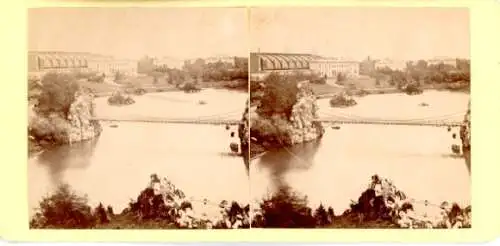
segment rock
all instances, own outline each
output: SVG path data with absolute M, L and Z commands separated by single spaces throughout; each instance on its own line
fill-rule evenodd
M 460 129 L 460 138 L 462 142 L 462 152 L 464 156 L 469 172 L 471 171 L 471 165 L 470 152 L 471 144 L 470 146 L 471 126 L 471 117 L 470 119 L 471 113 L 470 105 L 470 101 L 469 99 L 468 108 L 468 109 L 465 116 L 464 117 L 463 124 Z
M 249 115 L 249 102 L 247 99 L 245 109 L 243 113 L 241 121 L 238 127 L 238 136 L 240 140 L 240 146 L 242 155 L 244 159 L 246 165 L 248 165 L 247 160 L 248 162 L 249 152 L 250 128 Z M 229 126 L 226 126 L 226 129 L 229 129 Z
M 67 142 L 72 143 L 82 141 L 89 140 L 96 137 L 100 134 L 102 130 L 102 126 L 96 121 L 92 120 L 94 113 L 95 105 L 93 99 L 93 95 L 80 92 L 77 92 L 75 96 L 75 101 L 71 105 L 69 110 L 68 119 L 69 124 L 68 128 L 68 137 Z
M 316 98 L 310 86 L 308 81 L 297 83 L 296 101 L 291 107 L 289 116 L 284 113 L 275 113 L 271 115 L 262 115 L 256 110 L 251 117 L 252 123 L 251 127 L 252 131 L 252 135 L 258 139 L 258 144 L 267 149 L 271 146 L 278 147 L 282 145 L 292 145 L 312 141 L 321 137 L 324 133 L 324 129 L 321 123 L 313 121 L 318 117 L 317 111 L 319 107 L 316 102 Z
M 232 142 L 230 145 L 230 148 L 232 152 L 237 153 L 239 149 L 239 147 L 237 143 Z
M 297 94 L 297 101 L 292 108 L 291 115 L 289 121 L 290 123 L 288 128 L 289 132 L 285 135 L 289 135 L 288 144 L 295 144 L 312 141 L 321 137 L 324 133 L 324 129 L 321 123 L 312 121 L 318 117 L 317 112 L 319 108 L 316 101 L 316 97 L 309 86 L 308 82 L 303 82 L 298 84 L 299 90 Z

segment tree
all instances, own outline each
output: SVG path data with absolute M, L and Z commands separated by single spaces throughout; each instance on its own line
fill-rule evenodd
M 297 77 L 280 75 L 276 73 L 272 73 L 265 79 L 264 84 L 263 95 L 261 99 L 261 103 L 258 109 L 258 114 L 270 116 L 274 114 L 284 114 L 288 117 L 290 116 L 293 105 L 296 103 L 296 95 L 298 91 L 297 87 L 298 83 Z
M 346 76 L 342 73 L 338 73 L 337 76 L 337 82 L 342 82 L 346 80 Z
M 38 104 L 36 108 L 37 112 L 44 115 L 48 115 L 50 113 L 56 113 L 60 115 L 65 119 L 68 115 L 70 107 L 73 102 L 75 98 L 75 94 L 80 88 L 74 77 L 67 74 L 57 73 L 48 73 L 42 78 L 41 83 L 41 92 L 38 99 Z
M 314 214 L 314 216 L 318 225 L 320 226 L 324 226 L 328 224 L 329 222 L 329 217 L 327 212 L 321 203 L 320 205 L 316 210 Z

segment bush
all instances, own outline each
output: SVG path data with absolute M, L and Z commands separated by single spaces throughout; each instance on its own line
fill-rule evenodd
M 66 120 L 56 113 L 52 113 L 45 117 L 35 116 L 30 119 L 28 129 L 28 135 L 32 137 L 38 141 L 42 144 L 56 144 L 65 143 L 67 140 L 69 124 L 67 120 Z
M 415 83 L 411 83 L 404 87 L 403 91 L 407 94 L 410 95 L 415 95 L 422 94 L 423 92 L 423 91 L 419 86 L 419 85 Z
M 53 195 L 42 199 L 39 205 L 39 210 L 30 222 L 30 228 L 50 228 L 59 229 L 63 228 L 70 229 L 85 229 L 94 227 L 96 224 L 96 219 L 92 212 L 92 208 L 86 203 L 88 202 L 86 197 L 79 196 L 72 191 L 68 185 L 60 185 Z
M 345 75 L 342 73 L 338 73 L 337 76 L 337 82 L 343 82 L 347 79 Z
M 114 81 L 117 82 L 123 81 L 126 77 L 125 74 L 121 73 L 123 72 L 118 71 L 116 73 L 115 71 Z
M 146 93 L 146 90 L 142 88 L 138 88 L 134 89 L 134 94 L 137 95 L 142 95 Z
M 189 93 L 195 92 L 199 92 L 201 89 L 193 83 L 187 82 L 189 83 L 185 83 L 182 89 L 183 89 L 184 92 Z
M 65 119 L 68 115 L 70 107 L 73 102 L 75 98 L 75 94 L 80 88 L 74 77 L 67 74 L 53 73 L 48 73 L 42 78 L 41 83 L 41 90 L 40 94 L 38 98 L 38 103 L 36 107 L 36 112 L 43 115 L 47 115 L 51 113 L 59 114 Z

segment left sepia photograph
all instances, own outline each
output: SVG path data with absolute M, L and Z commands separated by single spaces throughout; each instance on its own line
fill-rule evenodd
M 228 229 L 249 228 L 248 127 L 248 44 L 247 16 L 245 8 L 39 8 L 28 10 L 28 186 L 29 222 L 30 229 Z

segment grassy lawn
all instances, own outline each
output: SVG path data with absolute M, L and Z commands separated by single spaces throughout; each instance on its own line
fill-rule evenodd
M 343 88 L 337 87 L 327 84 L 315 84 L 311 83 L 310 85 L 311 85 L 313 92 L 317 95 L 321 95 L 340 92 L 344 90 Z
M 349 79 L 341 83 L 346 87 L 350 87 L 352 86 L 358 89 L 364 89 L 385 88 L 391 88 L 391 87 L 387 80 L 381 79 L 380 81 L 380 85 L 376 85 L 376 80 L 373 78 L 367 78 L 369 77 L 363 78 L 364 77 L 361 78 Z
M 84 88 L 88 88 L 92 90 L 93 92 L 100 93 L 111 92 L 115 91 L 118 87 L 114 85 L 106 83 L 100 83 L 92 82 L 81 80 L 82 81 L 78 81 L 79 85 Z

